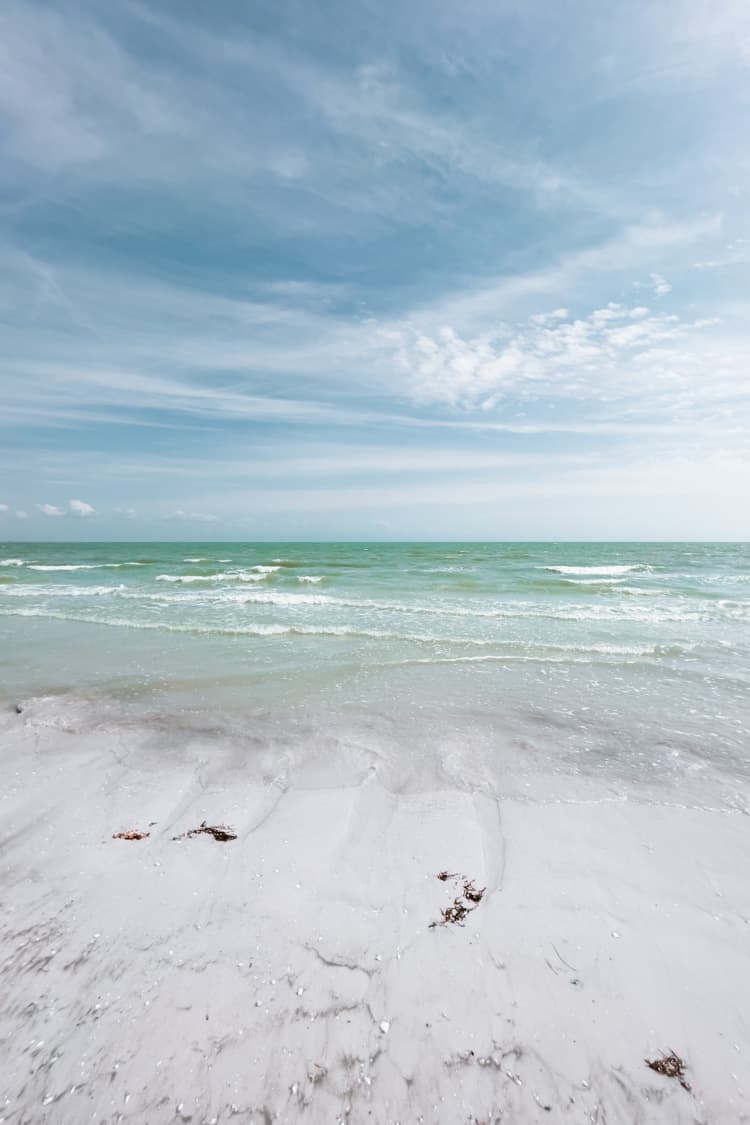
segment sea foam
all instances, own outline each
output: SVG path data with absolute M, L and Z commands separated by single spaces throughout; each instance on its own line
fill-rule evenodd
M 600 566 L 545 565 L 541 569 L 566 575 L 599 576 L 612 576 L 623 575 L 635 571 L 647 571 L 653 569 L 647 564 L 621 564 L 623 565 Z

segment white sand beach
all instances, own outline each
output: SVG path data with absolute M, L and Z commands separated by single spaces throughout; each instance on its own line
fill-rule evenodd
M 580 798 L 500 796 L 436 751 L 436 768 L 397 777 L 363 740 L 307 752 L 245 738 L 104 714 L 82 700 L 47 698 L 2 715 L 1 875 L 0 1121 L 7 1125 L 196 1122 L 460 1122 L 737 1123 L 750 1120 L 750 824 L 747 815 L 617 799 L 587 788 Z M 685 1084 L 649 1070 L 645 1061 L 673 1051 L 685 1062 Z M 203 822 L 230 825 L 238 839 L 219 843 L 207 835 L 172 839 Z M 462 924 L 441 923 L 441 912 L 457 898 L 473 908 Z M 477 904 L 464 899 L 462 876 L 486 892 Z M 151 833 L 139 842 L 111 838 L 130 828 Z

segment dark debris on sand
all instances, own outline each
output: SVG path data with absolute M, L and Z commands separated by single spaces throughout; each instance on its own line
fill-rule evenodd
M 113 834 L 113 839 L 132 840 L 141 840 L 149 837 L 151 833 L 134 830 L 128 830 L 126 831 L 120 832 Z
M 475 888 L 473 880 L 464 879 L 463 892 L 464 898 L 473 903 L 478 904 L 483 898 L 486 888 Z
M 439 925 L 452 924 L 463 925 L 466 917 L 474 910 L 484 897 L 486 888 L 477 888 L 474 884 L 474 880 L 462 875 L 445 870 L 438 873 L 437 877 L 440 881 L 457 880 L 463 884 L 462 894 L 456 897 L 451 905 L 441 910 L 442 922 L 432 922 L 429 928 L 435 928 Z
M 691 1092 L 691 1086 L 687 1081 L 684 1074 L 685 1062 L 672 1051 L 658 1059 L 652 1060 L 645 1059 L 644 1061 L 649 1068 L 658 1073 L 667 1077 L 678 1079 L 679 1083 L 686 1091 Z
M 196 836 L 202 834 L 210 835 L 213 839 L 219 842 L 225 842 L 237 839 L 237 834 L 229 827 L 222 825 L 216 825 L 212 826 L 203 821 L 199 827 L 173 837 L 173 840 L 179 840 Z

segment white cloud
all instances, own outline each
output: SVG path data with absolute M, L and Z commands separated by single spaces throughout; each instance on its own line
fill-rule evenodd
M 2 503 L 1 505 L 0 503 L 0 513 L 4 513 L 8 511 L 10 507 L 6 504 Z
M 742 375 L 730 353 L 717 362 L 717 355 L 684 345 L 685 338 L 698 336 L 715 321 L 684 321 L 675 315 L 651 314 L 648 309 L 611 303 L 582 319 L 548 322 L 548 317 L 530 317 L 526 326 L 513 330 L 502 324 L 494 331 L 467 338 L 448 325 L 433 334 L 404 330 L 398 341 L 396 359 L 408 379 L 415 401 L 488 411 L 503 401 L 518 405 L 527 402 L 572 400 L 596 412 L 615 403 L 658 415 L 661 408 L 673 417 L 690 413 L 690 407 L 700 400 L 713 401 L 736 392 Z
M 658 297 L 665 296 L 672 291 L 672 286 L 665 278 L 658 273 L 652 272 L 649 276 L 649 281 L 645 282 L 634 282 L 633 287 L 637 289 L 650 289 Z
M 83 518 L 91 516 L 95 513 L 95 509 L 88 503 L 79 499 L 72 499 L 69 502 L 67 511 L 60 507 L 48 503 L 36 505 L 37 510 L 46 516 L 53 517 L 63 517 L 72 514 Z
M 569 311 L 565 308 L 559 308 L 548 313 L 536 314 L 528 318 L 530 324 L 542 325 L 569 318 Z
M 134 519 L 137 517 L 137 513 L 136 509 L 129 507 L 124 508 L 120 507 L 116 507 L 114 510 L 116 515 L 121 515 L 128 519 Z
M 14 513 L 18 519 L 25 520 L 30 518 L 27 512 L 23 510 L 18 510 Z
M 654 292 L 658 296 L 664 296 L 671 292 L 672 288 L 671 284 L 666 281 L 662 276 L 657 273 L 652 273 L 650 276 Z

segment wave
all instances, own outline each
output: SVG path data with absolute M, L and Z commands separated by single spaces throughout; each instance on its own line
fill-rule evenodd
M 318 576 L 302 575 L 297 577 L 298 582 L 302 583 L 313 584 L 318 584 L 323 582 L 324 580 L 323 576 Z
M 276 565 L 255 565 L 251 567 L 252 571 L 262 574 L 271 574 L 276 572 L 282 568 L 280 563 Z
M 440 654 L 426 658 L 392 662 L 397 663 L 445 663 L 490 660 L 501 661 L 514 658 L 564 660 L 573 657 L 608 657 L 643 659 L 680 655 L 693 650 L 697 646 L 688 644 L 652 645 L 560 644 L 537 642 L 504 642 L 478 638 L 456 638 L 359 628 L 347 625 L 319 625 L 309 626 L 286 623 L 249 623 L 241 625 L 201 624 L 142 621 L 117 617 L 97 617 L 51 611 L 36 607 L 0 613 L 1 616 L 41 617 L 103 626 L 172 633 L 237 637 L 315 636 L 379 640 L 452 647 L 493 647 L 500 651 L 493 653 L 450 657 Z
M 682 655 L 695 646 L 659 645 L 638 649 L 628 649 L 615 646 L 582 646 L 578 649 L 574 646 L 537 646 L 529 645 L 530 649 L 537 648 L 544 651 L 514 652 L 449 656 L 439 656 L 407 658 L 393 662 L 398 665 L 425 664 L 502 663 L 513 661 L 590 664 L 593 659 L 601 658 L 606 661 L 609 656 L 621 657 L 623 663 L 636 663 L 643 660 Z
M 89 570 L 104 569 L 116 569 L 134 566 L 138 566 L 147 565 L 142 562 L 137 561 L 127 562 L 88 564 L 28 564 L 27 569 L 35 571 L 48 572 Z
M 623 565 L 600 566 L 579 566 L 557 565 L 548 565 L 537 569 L 568 575 L 603 576 L 611 576 L 624 575 L 634 571 L 649 571 L 653 568 L 647 564 L 621 564 Z
M 23 559 L 13 558 L 7 558 L 0 561 L 0 566 L 9 567 L 21 567 L 25 565 L 25 561 Z
M 203 635 L 268 637 L 275 636 L 322 636 L 364 638 L 442 644 L 448 643 L 473 644 L 470 640 L 455 641 L 430 635 L 392 633 L 387 631 L 362 629 L 344 625 L 308 626 L 283 623 L 251 623 L 235 626 L 226 626 L 218 624 L 200 624 L 139 621 L 127 618 L 103 617 L 61 613 L 40 607 L 0 612 L 0 616 L 40 617 L 88 624 L 144 630 Z
M 28 567 L 29 570 L 45 572 L 68 571 L 72 571 L 98 569 L 98 564 L 68 564 L 52 565 L 30 564 Z
M 566 602 L 558 605 L 543 602 L 509 601 L 484 608 L 446 604 L 408 603 L 338 597 L 326 594 L 247 589 L 248 584 L 263 582 L 264 576 L 235 571 L 226 575 L 158 576 L 158 580 L 174 585 L 209 583 L 208 589 L 182 591 L 178 593 L 156 592 L 125 586 L 13 585 L 3 589 L 1 597 L 81 597 L 110 594 L 123 599 L 179 605 L 211 606 L 224 604 L 269 606 L 289 609 L 330 608 L 332 612 L 343 610 L 477 620 L 524 620 L 617 623 L 624 621 L 646 625 L 668 623 L 695 623 L 721 619 L 722 615 L 744 620 L 750 616 L 750 602 L 721 600 L 703 604 L 695 601 L 688 610 L 683 606 L 650 602 L 645 606 L 640 598 L 631 598 L 626 602 Z M 239 589 L 211 589 L 210 584 L 220 579 L 238 582 Z
M 208 582 L 231 581 L 251 583 L 261 581 L 267 576 L 263 574 L 255 574 L 244 571 L 237 571 L 233 572 L 225 572 L 208 575 L 173 575 L 163 574 L 156 576 L 156 581 L 183 584 L 189 584 L 199 582 Z
M 62 598 L 67 597 L 78 598 L 112 596 L 118 595 L 140 597 L 136 594 L 129 594 L 128 589 L 123 583 L 117 586 L 63 586 L 57 585 L 43 586 L 25 584 L 16 586 L 11 590 L 3 591 L 4 596 L 11 595 L 23 598 Z
M 561 580 L 569 584 L 577 585 L 606 586 L 617 586 L 626 580 L 624 577 L 610 577 L 582 578 L 564 577 Z
M 687 580 L 697 585 L 704 583 L 738 584 L 750 583 L 750 574 L 738 573 L 713 574 L 690 572 L 668 572 L 663 576 L 668 579 Z
M 650 605 L 646 608 L 631 604 L 605 604 L 568 603 L 561 606 L 536 602 L 509 602 L 485 608 L 439 604 L 415 603 L 411 604 L 365 599 L 352 599 L 323 594 L 303 594 L 264 590 L 226 595 L 226 600 L 240 600 L 249 604 L 268 605 L 286 608 L 324 607 L 379 611 L 433 616 L 479 619 L 517 619 L 531 618 L 543 620 L 580 621 L 615 621 L 624 620 L 646 623 L 702 621 L 707 619 L 707 612 L 699 609 L 684 610 L 679 607 Z

